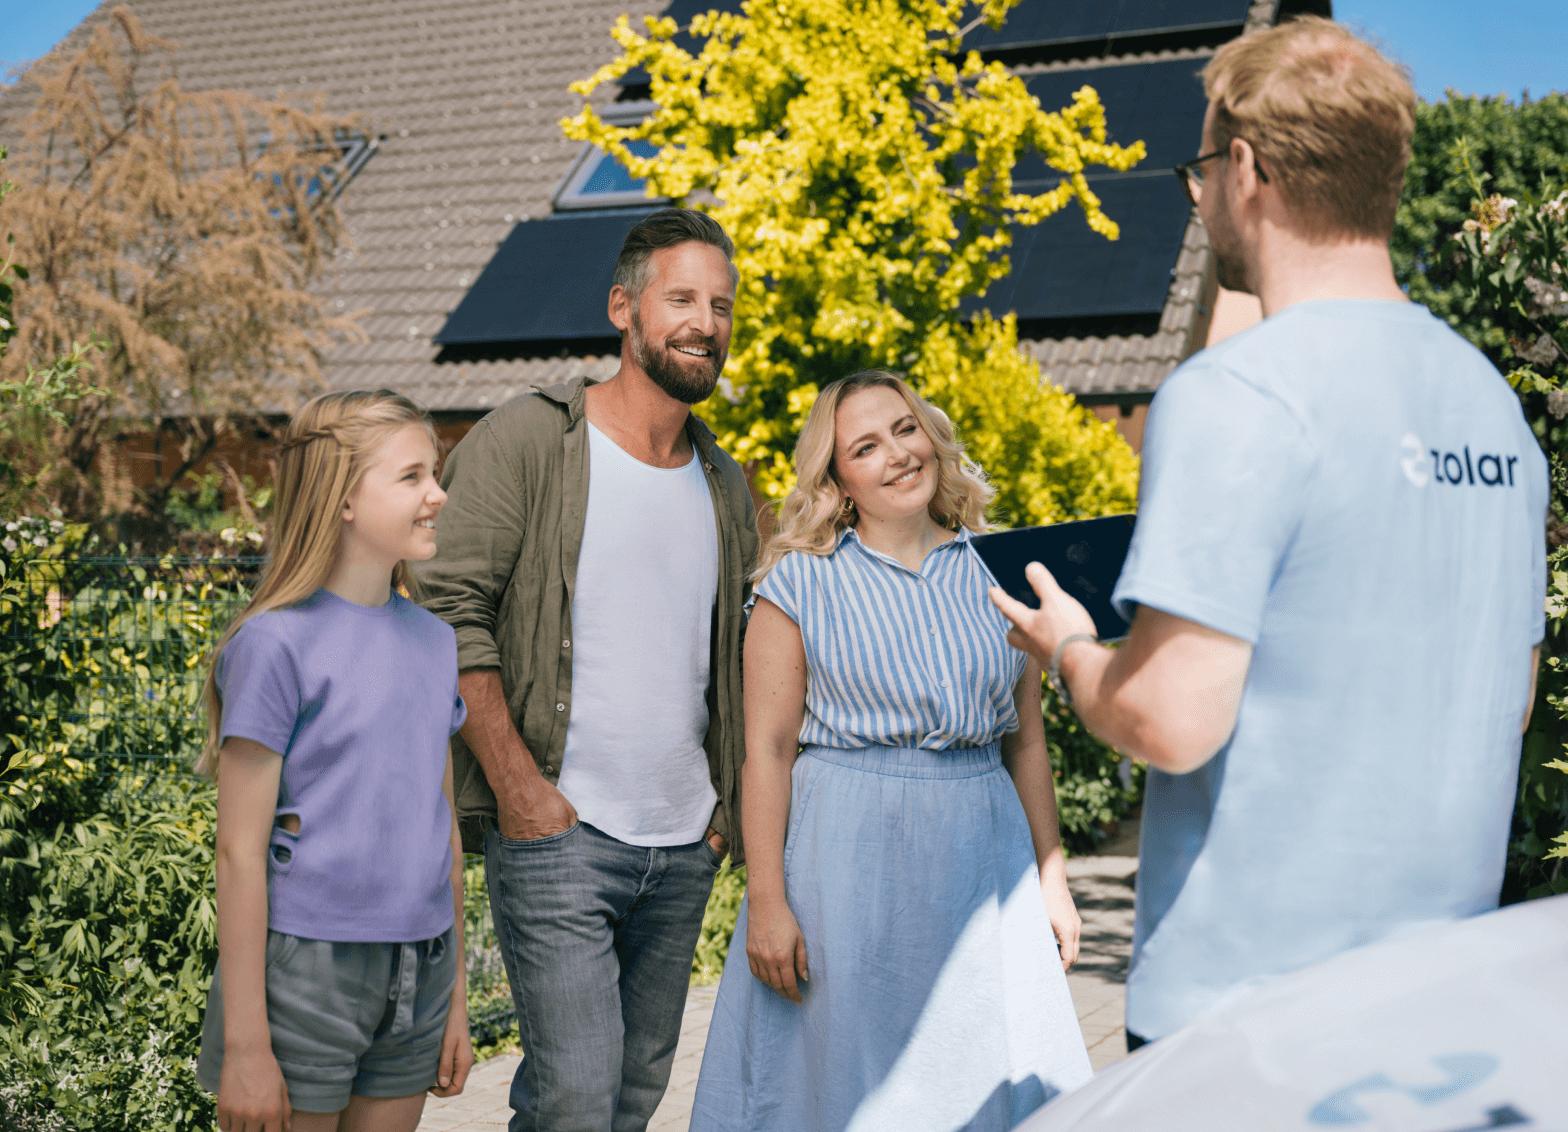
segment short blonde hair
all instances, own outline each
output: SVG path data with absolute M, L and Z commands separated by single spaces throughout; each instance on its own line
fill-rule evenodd
M 1235 137 L 1247 141 L 1309 235 L 1349 235 L 1386 240 L 1391 233 L 1406 166 L 1410 161 L 1416 99 L 1407 71 L 1341 25 L 1320 17 L 1303 17 L 1224 44 L 1203 71 L 1204 88 L 1213 107 L 1213 144 L 1226 148 Z
M 844 491 L 833 474 L 837 409 L 850 395 L 869 388 L 888 388 L 900 394 L 920 428 L 930 438 L 937 460 L 937 485 L 928 509 L 933 520 L 947 529 L 965 528 L 977 532 L 986 530 L 985 510 L 996 493 L 979 467 L 967 457 L 946 414 L 920 397 L 906 381 L 889 371 L 867 370 L 833 381 L 820 391 L 793 450 L 797 482 L 781 505 L 777 526 L 763 550 L 753 579 L 759 581 L 791 550 L 824 556 L 834 550 L 841 532 L 853 524 L 854 516 L 843 511 Z

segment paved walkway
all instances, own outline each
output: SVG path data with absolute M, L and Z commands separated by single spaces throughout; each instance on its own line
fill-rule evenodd
M 1126 1056 L 1123 1024 L 1123 990 L 1130 954 L 1133 915 L 1133 882 L 1137 859 L 1132 856 L 1111 855 L 1072 858 L 1068 871 L 1083 923 L 1081 957 L 1068 978 L 1083 1034 L 1096 1070 Z M 506 1091 L 521 1056 L 503 1054 L 475 1067 L 462 1097 L 427 1102 L 420 1132 L 493 1132 L 505 1129 L 509 1111 Z M 686 1132 L 716 990 L 713 986 L 693 988 L 689 995 L 668 1091 L 650 1126 L 650 1132 Z M 1113 849 L 1131 852 L 1127 845 L 1116 845 Z

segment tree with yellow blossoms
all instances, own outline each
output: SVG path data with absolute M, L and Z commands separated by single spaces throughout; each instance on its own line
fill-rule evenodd
M 740 282 L 730 360 L 720 394 L 702 408 L 726 449 L 748 466 L 764 493 L 781 498 L 791 483 L 788 455 L 821 384 L 858 369 L 877 366 L 903 372 L 952 417 L 968 447 L 1000 488 L 994 516 L 1005 524 L 1040 522 L 1131 509 L 1137 460 L 1115 430 L 1043 379 L 1036 363 L 1019 349 L 1014 318 L 966 314 L 961 305 L 1009 272 L 1010 226 L 1041 223 L 1074 204 L 1092 229 L 1111 240 L 1119 233 L 1085 179 L 1091 167 L 1126 171 L 1144 156 L 1142 142 L 1123 146 L 1107 142 L 1106 112 L 1092 88 L 1079 89 L 1068 107 L 1048 112 L 1006 68 L 962 49 L 963 36 L 982 21 L 997 26 L 1014 0 L 746 0 L 740 13 L 706 13 L 691 21 L 692 52 L 677 44 L 674 20 L 649 17 L 640 32 L 623 16 L 611 31 L 622 55 L 572 89 L 585 97 L 639 67 L 647 73 L 654 110 L 635 126 L 610 125 L 589 105 L 561 124 L 568 136 L 600 146 L 646 183 L 649 194 L 706 209 L 735 239 Z M 1046 192 L 1020 191 L 1013 182 L 1014 165 L 1025 155 L 1038 153 L 1057 178 Z

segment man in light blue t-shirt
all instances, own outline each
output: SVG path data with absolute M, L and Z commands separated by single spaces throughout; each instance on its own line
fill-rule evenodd
M 1214 246 L 1221 284 L 1259 296 L 1265 321 L 1192 359 L 1163 384 L 1148 416 L 1137 532 L 1114 599 L 1133 627 L 1117 651 L 1093 643 L 1092 620 L 1040 567 L 1030 567 L 1043 607 L 1035 613 L 996 591 L 994 598 L 1017 626 L 1012 639 L 1040 660 L 1094 734 L 1151 764 L 1143 820 L 1133 964 L 1126 994 L 1129 1047 L 1175 1032 L 1244 980 L 1294 970 L 1423 921 L 1470 916 L 1497 906 L 1520 752 L 1544 630 L 1546 462 L 1511 390 L 1487 360 L 1396 286 L 1387 247 L 1410 144 L 1415 99 L 1403 71 L 1329 20 L 1302 20 L 1237 40 L 1220 50 L 1203 74 L 1209 101 L 1200 156 L 1180 170 Z

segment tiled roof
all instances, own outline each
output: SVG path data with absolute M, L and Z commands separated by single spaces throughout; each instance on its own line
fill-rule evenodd
M 439 410 L 487 409 L 519 391 L 567 374 L 612 372 L 614 359 L 562 358 L 436 364 L 433 336 L 517 221 L 550 212 L 551 197 L 580 146 L 562 137 L 556 122 L 581 104 L 566 88 L 617 53 L 607 31 L 618 14 L 658 11 L 662 0 L 317 0 L 131 0 L 130 5 L 148 31 L 176 42 L 179 79 L 189 89 L 240 88 L 270 97 L 325 98 L 328 111 L 359 116 L 384 142 L 340 198 L 350 238 L 322 285 L 339 312 L 358 312 L 368 340 L 331 349 L 324 362 L 332 387 L 392 386 Z M 77 47 L 90 24 L 107 19 L 112 2 L 105 2 L 57 50 Z M 0 98 L 0 117 L 15 111 L 15 90 Z
M 1122 334 L 1026 340 L 1022 346 L 1040 362 L 1043 372 L 1053 382 L 1085 399 L 1136 400 L 1149 396 L 1178 364 L 1202 345 L 1214 296 L 1213 264 L 1205 231 L 1195 217 L 1187 226 L 1158 330 L 1151 334 Z
M 545 215 L 580 146 L 562 137 L 556 122 L 576 110 L 579 99 L 566 89 L 616 53 L 607 31 L 618 14 L 659 11 L 664 0 L 305 0 L 130 0 L 145 29 L 176 42 L 179 79 L 189 89 L 236 88 L 308 101 L 320 93 L 331 112 L 356 115 L 385 140 L 340 198 L 350 240 L 321 284 L 339 312 L 360 312 L 366 341 L 332 348 L 324 363 L 332 387 L 392 386 L 441 411 L 488 409 L 518 392 L 562 376 L 613 372 L 615 358 L 574 356 L 437 363 L 433 337 L 517 221 Z M 1201 229 L 1190 225 L 1157 333 L 1029 342 L 1053 380 L 1082 395 L 1147 395 L 1191 348 L 1209 260 Z M 108 19 L 106 2 L 56 50 L 71 50 L 92 23 Z M 1271 22 L 1276 0 L 1255 0 L 1251 22 Z M 18 90 L 0 92 L 0 120 L 15 115 Z

